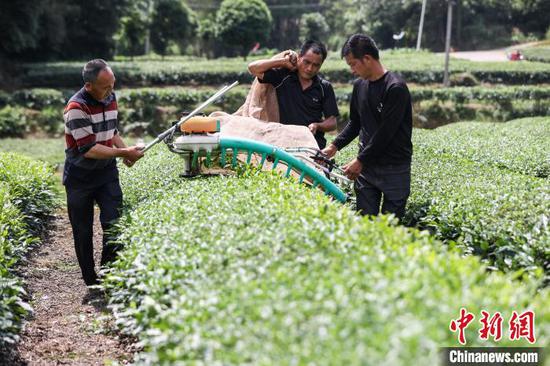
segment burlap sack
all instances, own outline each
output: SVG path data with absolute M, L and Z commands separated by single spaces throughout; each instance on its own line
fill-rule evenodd
M 279 123 L 279 117 L 278 104 L 275 89 L 270 84 L 262 84 L 254 80 L 245 102 L 235 113 L 231 115 L 224 112 L 215 112 L 210 115 L 215 116 L 220 118 L 221 126 L 221 136 L 240 137 L 259 141 L 274 145 L 281 148 L 294 147 L 309 147 L 318 148 L 318 145 L 313 135 L 306 126 L 292 125 L 284 125 Z

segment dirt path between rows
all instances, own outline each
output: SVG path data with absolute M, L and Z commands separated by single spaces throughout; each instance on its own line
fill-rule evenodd
M 113 329 L 113 320 L 106 308 L 105 298 L 99 292 L 90 292 L 83 282 L 73 246 L 72 233 L 66 211 L 58 211 L 42 245 L 31 253 L 21 268 L 21 274 L 26 284 L 34 314 L 26 323 L 16 350 L 8 364 L 20 366 L 25 365 L 101 365 L 110 364 L 115 361 L 121 364 L 128 364 L 133 358 L 135 344 L 128 339 L 120 337 Z M 98 221 L 98 212 L 96 211 L 94 238 L 96 265 L 100 262 L 101 228 Z

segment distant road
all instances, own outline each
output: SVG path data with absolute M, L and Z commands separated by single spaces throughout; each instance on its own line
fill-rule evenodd
M 531 46 L 535 45 L 540 42 L 529 42 L 531 43 L 526 43 L 498 49 L 491 50 L 475 51 L 471 51 L 451 52 L 450 55 L 455 58 L 466 59 L 472 61 L 488 62 L 503 61 L 508 61 L 507 54 L 508 53 L 517 49 L 521 50 L 522 49 Z
M 508 61 L 507 55 L 506 48 L 501 49 L 481 51 L 476 51 L 454 52 L 450 53 L 451 56 L 456 58 L 465 59 L 472 61 L 490 62 L 499 61 Z

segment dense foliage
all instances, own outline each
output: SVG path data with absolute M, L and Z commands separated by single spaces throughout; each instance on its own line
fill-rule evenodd
M 11 152 L 35 158 L 47 163 L 54 168 L 62 165 L 64 161 L 66 144 L 63 138 L 55 137 L 57 138 L 48 138 L 40 139 L 39 141 L 19 138 L 2 138 L 0 145 L 0 152 Z
M 0 58 L 36 60 L 61 59 L 94 58 L 100 57 L 109 58 L 114 55 L 115 45 L 113 34 L 117 31 L 119 18 L 129 2 L 125 0 L 118 0 L 107 2 L 99 0 L 73 0 L 68 4 L 62 0 L 34 0 L 30 1 L 15 0 L 0 2 Z
M 550 62 L 550 45 L 545 47 L 541 47 L 527 48 L 523 50 L 523 53 L 526 60 L 538 62 Z
M 367 359 L 374 364 L 391 360 L 392 365 L 408 365 L 413 358 L 423 364 L 436 364 L 440 346 L 457 344 L 456 336 L 448 330 L 450 320 L 457 317 L 461 305 L 476 314 L 482 309 L 508 314 L 513 310 L 533 309 L 537 315 L 538 343 L 547 344 L 550 320 L 545 309 L 550 305 L 547 290 L 537 290 L 537 282 L 527 278 L 520 283 L 501 273 L 488 273 L 475 257 L 464 258 L 461 253 L 418 231 L 395 226 L 385 218 L 372 221 L 359 217 L 348 207 L 332 202 L 320 192 L 267 173 L 246 172 L 240 176 L 185 180 L 178 177 L 181 162 L 163 149 L 157 149 L 130 170 L 124 170 L 122 180 L 128 209 L 120 225 L 126 248 L 104 281 L 118 325 L 125 331 L 138 336 L 146 349 L 138 358 L 138 365 L 196 361 L 211 364 L 360 364 Z M 474 326 L 466 331 L 470 345 L 488 345 L 479 340 Z M 504 339 L 499 345 L 512 345 Z
M 25 293 L 21 282 L 13 273 L 14 267 L 29 248 L 38 241 L 37 236 L 45 224 L 46 218 L 52 211 L 56 204 L 52 174 L 51 170 L 46 164 L 35 162 L 20 155 L 8 153 L 0 153 L 0 345 L 16 342 L 22 319 L 31 309 L 24 299 Z
M 216 34 L 223 43 L 229 54 L 233 50 L 238 51 L 237 55 L 246 56 L 256 42 L 263 42 L 266 40 L 270 30 L 272 21 L 271 13 L 263 0 L 224 0 L 221 4 L 216 16 Z
M 468 253 L 478 254 L 487 259 L 490 265 L 508 271 L 544 273 L 548 282 L 550 278 L 550 229 L 548 225 L 548 213 L 550 209 L 550 186 L 547 179 L 550 169 L 550 139 L 548 118 L 522 119 L 506 123 L 462 123 L 446 126 L 432 131 L 415 129 L 413 142 L 414 146 L 411 195 L 408 203 L 405 223 L 429 230 L 439 238 L 450 243 L 455 242 Z M 339 158 L 343 163 L 356 155 L 355 146 L 349 146 Z
M 192 84 L 213 85 L 238 80 L 243 83 L 249 83 L 253 80 L 247 69 L 247 62 L 237 58 L 223 58 L 212 60 L 189 57 L 172 57 L 165 60 L 153 59 L 141 61 L 110 61 L 117 78 L 117 86 L 143 86 Z M 546 84 L 550 78 L 550 67 L 549 63 L 531 62 L 475 62 L 458 59 L 451 59 L 450 70 L 453 75 L 468 72 L 480 82 L 487 83 L 522 84 Z M 438 54 L 408 50 L 382 52 L 381 61 L 389 69 L 403 75 L 408 83 L 417 83 L 422 84 L 441 83 L 443 79 L 444 57 Z M 24 73 L 21 80 L 24 85 L 35 87 L 66 87 L 75 88 L 81 85 L 80 73 L 84 62 L 57 62 L 53 63 L 35 63 L 23 65 Z M 323 64 L 321 74 L 332 82 L 349 83 L 353 78 L 346 63 L 335 54 L 329 54 L 329 58 Z
M 40 60 L 106 56 L 115 53 L 128 55 L 145 54 L 151 50 L 147 47 L 150 37 L 158 30 L 155 18 L 165 4 L 177 5 L 182 0 L 118 0 L 107 3 L 97 0 L 79 0 L 68 3 L 62 0 L 3 1 L 0 7 L 0 56 Z M 249 6 L 248 12 L 232 7 L 228 13 L 226 3 L 239 3 L 235 1 L 208 0 L 198 1 L 188 0 L 186 4 L 202 21 L 193 24 L 192 34 L 207 24 L 200 24 L 203 20 L 217 30 L 208 33 L 215 38 L 215 44 L 227 48 L 216 54 L 227 54 L 236 43 L 228 41 L 226 28 L 237 27 L 246 48 L 253 42 L 259 42 L 269 48 L 285 49 L 298 46 L 304 17 L 313 20 L 311 14 L 317 13 L 314 23 L 328 29 L 328 42 L 332 49 L 340 49 L 347 35 L 358 32 L 365 32 L 373 36 L 384 49 L 396 46 L 392 36 L 403 31 L 405 35 L 398 46 L 413 47 L 416 43 L 422 1 L 374 0 L 274 0 L 241 2 Z M 547 1 L 507 0 L 482 1 L 478 0 L 465 0 L 456 2 L 452 43 L 455 48 L 468 49 L 495 47 L 542 38 L 548 27 L 546 15 L 550 9 Z M 443 50 L 447 5 L 445 1 L 427 2 L 422 46 L 437 51 Z M 190 39 L 190 48 L 179 48 L 182 54 L 209 54 L 211 43 L 195 43 Z M 164 15 L 164 20 L 174 16 L 173 28 L 163 30 L 168 33 L 189 24 L 185 16 L 177 17 L 178 10 Z M 266 11 L 272 15 L 273 25 L 246 20 L 258 17 Z M 200 39 L 205 35 L 198 31 Z
M 180 50 L 185 50 L 195 32 L 196 26 L 196 22 L 193 13 L 182 0 L 157 0 L 154 12 L 152 16 L 150 33 L 151 37 L 151 43 L 154 51 L 161 55 L 165 55 L 171 42 L 180 46 Z
M 444 88 L 411 86 L 410 90 L 414 104 L 415 126 L 431 128 L 445 124 L 462 120 L 495 121 L 504 121 L 521 117 L 550 115 L 550 86 L 498 86 L 462 87 Z M 216 89 L 212 87 L 182 87 L 160 88 L 151 87 L 115 90 L 118 98 L 120 129 L 128 133 L 149 133 L 156 134 L 169 127 L 171 122 L 179 118 L 179 113 L 191 110 L 214 93 Z M 23 136 L 35 132 L 43 132 L 50 135 L 63 133 L 62 112 L 65 103 L 75 90 L 62 90 L 35 88 L 19 90 L 10 94 L 0 92 L 0 136 Z M 235 111 L 244 103 L 249 86 L 243 85 L 236 88 L 211 106 L 205 111 L 221 110 L 231 113 Z M 351 94 L 351 85 L 335 85 L 335 91 L 341 114 L 340 123 L 345 124 L 349 118 L 349 101 Z
M 469 49 L 491 49 L 517 42 L 524 42 L 532 38 L 542 38 L 549 24 L 537 11 L 550 12 L 550 7 L 547 2 L 540 0 L 535 1 L 521 0 L 495 0 L 491 1 L 475 0 L 464 0 L 455 2 L 453 7 L 454 13 L 453 19 L 452 40 L 453 47 L 464 50 Z M 354 11 L 349 13 L 347 28 L 348 32 L 360 29 L 368 34 L 372 35 L 383 48 L 394 48 L 396 44 L 392 36 L 404 31 L 404 38 L 400 41 L 399 46 L 414 46 L 417 40 L 422 1 L 384 0 L 386 1 L 371 0 L 369 1 L 354 1 Z M 448 1 L 427 1 L 422 46 L 433 50 L 443 51 L 444 47 L 448 5 Z
M 322 42 L 326 42 L 329 35 L 330 30 L 329 26 L 326 21 L 324 16 L 320 13 L 316 12 L 317 13 L 309 13 L 303 14 L 300 20 L 300 40 L 303 42 L 307 40 L 317 40 Z
M 411 96 L 413 101 L 414 121 L 416 127 L 433 128 L 453 122 L 470 120 L 483 121 L 506 121 L 522 117 L 543 116 L 550 116 L 550 88 L 543 86 L 481 86 L 442 88 L 421 86 L 421 87 L 410 87 Z M 351 87 L 342 87 L 335 90 L 337 99 L 341 106 L 342 121 L 346 122 L 349 118 L 349 102 L 351 98 Z

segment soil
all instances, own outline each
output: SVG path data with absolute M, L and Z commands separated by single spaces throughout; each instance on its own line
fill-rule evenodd
M 59 211 L 53 219 L 41 246 L 32 251 L 20 268 L 20 275 L 24 280 L 30 304 L 35 311 L 24 326 L 19 343 L 12 349 L 0 353 L 0 364 L 21 366 L 26 365 L 101 365 L 117 363 L 122 365 L 130 363 L 137 348 L 135 340 L 123 336 L 116 332 L 112 315 L 108 311 L 105 296 L 100 290 L 91 290 L 87 288 L 82 279 L 75 253 L 71 229 L 66 211 Z M 101 228 L 96 210 L 94 229 L 94 255 L 98 265 L 101 252 Z

